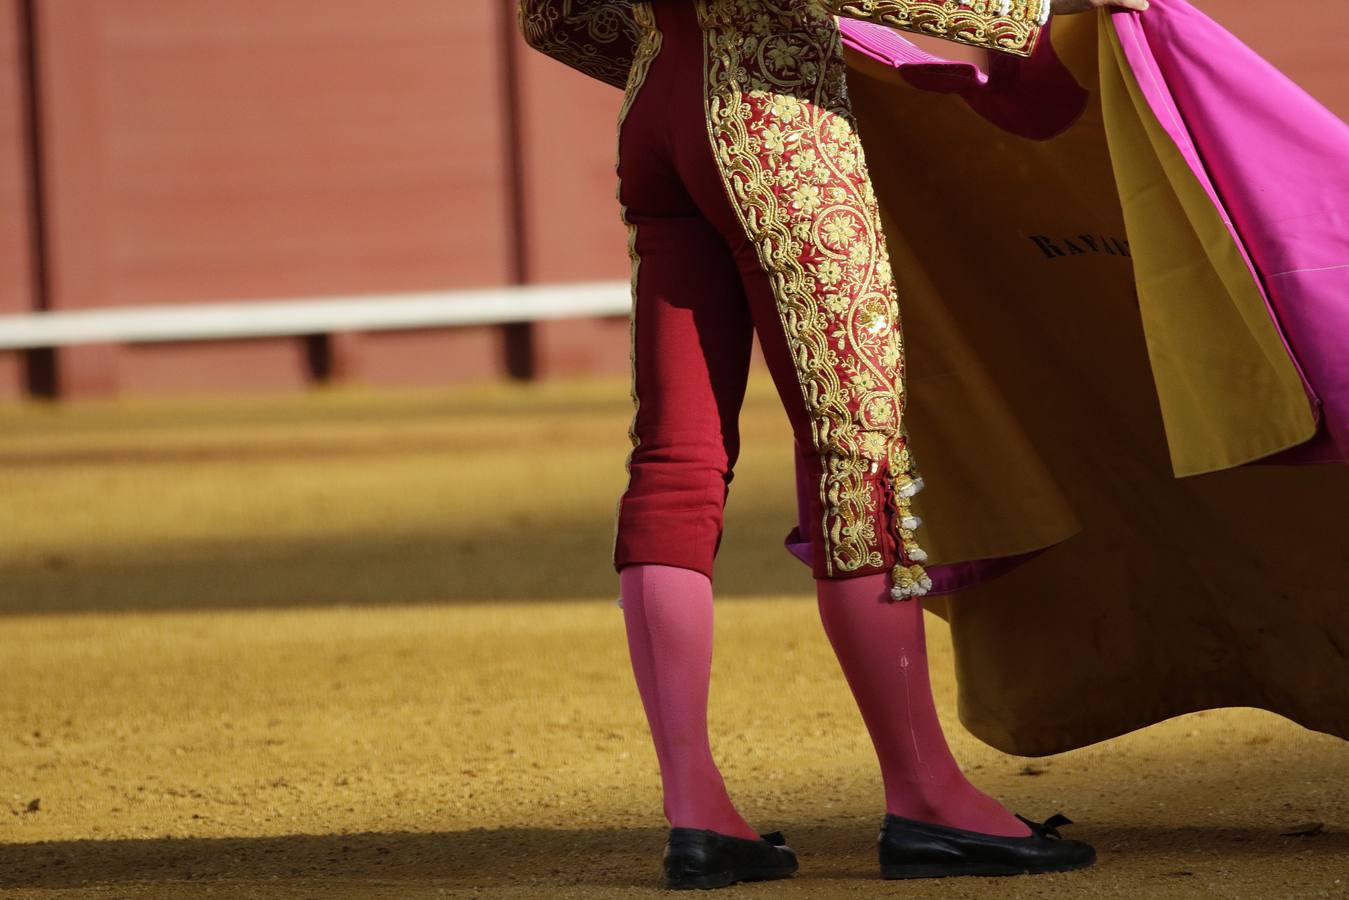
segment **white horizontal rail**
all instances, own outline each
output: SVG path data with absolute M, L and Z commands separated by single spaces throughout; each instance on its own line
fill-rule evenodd
M 576 284 L 290 300 L 164 305 L 0 315 L 0 349 L 53 347 L 87 343 L 117 343 L 200 340 L 507 323 L 603 315 L 626 315 L 630 307 L 630 285 L 624 281 Z

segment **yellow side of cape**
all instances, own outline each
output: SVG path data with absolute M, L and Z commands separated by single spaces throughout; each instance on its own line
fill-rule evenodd
M 1143 96 L 1108 16 L 1099 17 L 1099 68 L 1103 121 L 1125 222 L 1131 245 L 1142 321 L 1175 473 L 1182 476 L 1223 469 L 1256 460 L 1311 439 L 1317 428 L 1316 416 L 1300 377 L 1271 318 L 1265 300 L 1227 224 Z
M 1052 376 L 1041 366 L 1071 344 L 1092 354 L 1077 375 L 1065 359 L 1061 377 L 1126 381 L 1148 412 L 1119 423 L 1121 448 L 1140 440 L 1166 448 L 1174 475 L 1185 476 L 1235 467 L 1302 443 L 1316 434 L 1316 415 L 1251 272 L 1225 222 L 1142 98 L 1107 18 L 1081 17 L 1058 22 L 1052 36 L 1058 56 L 1091 96 L 1081 116 L 1056 138 L 1036 140 L 1016 136 L 984 119 L 958 96 L 916 90 L 893 69 L 857 55 L 850 58 L 850 87 L 883 214 L 899 286 L 909 372 L 909 429 L 929 486 L 916 503 L 924 515 L 929 553 L 939 563 L 1010 556 L 1053 545 L 1080 528 L 1072 503 L 1033 435 L 1053 433 L 1077 414 L 1035 379 Z M 1109 361 L 1122 355 L 1143 370 L 1127 372 Z M 1147 431 L 1160 412 L 1161 434 Z M 1140 329 L 1145 353 L 1135 353 Z
M 850 58 L 850 89 L 898 278 L 908 363 L 908 430 L 928 487 L 917 499 L 932 562 L 941 564 L 1049 549 L 1008 574 L 928 605 L 950 622 L 956 653 L 961 720 L 977 737 L 1008 752 L 1037 756 L 1082 746 L 1189 711 L 1220 705 L 1272 709 L 1312 728 L 1349 736 L 1349 713 L 1342 701 L 1349 665 L 1340 648 L 1349 629 L 1349 557 L 1342 546 L 1343 510 L 1349 503 L 1349 467 L 1240 466 L 1313 436 L 1312 410 L 1232 238 L 1182 161 L 1172 156 L 1121 65 L 1109 23 L 1078 15 L 1058 21 L 1049 36 L 1060 59 L 1090 95 L 1082 115 L 1058 137 L 1040 141 L 1017 137 L 984 120 L 958 96 L 916 90 L 892 69 L 858 55 Z

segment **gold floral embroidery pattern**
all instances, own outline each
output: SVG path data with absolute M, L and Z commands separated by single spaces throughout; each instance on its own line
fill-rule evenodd
M 1020 56 L 1030 56 L 1048 16 L 1050 0 L 819 0 L 823 7 L 832 14 L 865 21 Z
M 585 74 L 622 89 L 627 85 L 631 66 L 639 39 L 639 29 L 633 13 L 631 0 L 520 0 L 517 14 L 519 25 L 527 43 L 533 48 Z
M 847 98 L 842 49 L 835 21 L 821 10 L 790 0 L 695 0 L 704 35 L 704 75 L 708 130 L 729 198 L 772 280 L 781 322 L 812 423 L 814 448 L 821 460 L 822 535 L 829 576 L 885 565 L 884 536 L 875 526 L 893 517 L 899 551 L 892 573 L 896 600 L 924 594 L 932 586 L 920 563 L 926 558 L 912 534 L 920 522 L 910 512 L 910 499 L 921 486 L 908 449 L 903 425 L 904 367 L 898 303 L 876 202 Z

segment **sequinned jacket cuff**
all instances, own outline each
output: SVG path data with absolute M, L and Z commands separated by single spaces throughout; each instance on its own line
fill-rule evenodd
M 625 87 L 640 35 L 632 10 L 633 0 L 520 0 L 517 15 L 520 28 L 527 43 L 533 48 L 587 75 L 621 89 Z
M 1052 0 L 816 0 L 830 14 L 856 19 L 915 33 L 923 34 L 1023 57 L 1030 56 L 1049 17 Z

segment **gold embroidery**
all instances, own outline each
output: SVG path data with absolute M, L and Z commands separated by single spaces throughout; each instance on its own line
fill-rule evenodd
M 638 0 L 627 9 L 634 29 L 634 49 L 629 57 L 630 63 L 625 69 L 625 79 L 623 85 L 625 93 L 618 119 L 618 127 L 620 131 L 633 102 L 645 81 L 651 65 L 659 53 L 663 39 L 656 26 L 654 14 L 651 9 L 649 0 Z
M 651 65 L 660 50 L 662 40 L 648 2 L 637 2 L 631 9 L 634 25 L 639 31 L 625 86 L 625 93 L 618 117 L 619 146 L 621 151 L 621 132 L 631 107 L 645 81 Z M 630 483 L 632 458 L 640 442 L 636 427 L 640 402 L 637 391 L 636 348 L 637 287 L 641 259 L 636 248 L 637 228 L 628 218 L 627 207 L 622 204 L 620 179 L 617 190 L 622 220 L 628 229 L 628 248 L 631 274 L 630 347 L 630 395 L 634 410 L 629 429 L 630 450 L 625 463 Z M 622 503 L 621 496 L 615 516 L 615 531 L 613 557 L 617 557 L 618 525 Z
M 621 89 L 626 86 L 639 37 L 639 28 L 633 14 L 631 0 L 520 0 L 517 12 L 518 23 L 527 43 L 535 49 L 577 70 Z
M 773 284 L 779 314 L 812 425 L 812 443 L 823 464 L 820 487 L 823 516 L 820 524 L 829 576 L 885 565 L 884 534 L 877 534 L 876 521 L 886 521 L 892 503 L 898 562 L 892 572 L 896 599 L 924 594 L 932 584 L 919 563 L 925 556 L 914 539 L 910 497 L 921 487 L 908 450 L 903 425 L 904 373 L 898 302 L 875 199 L 847 97 L 844 64 L 836 23 L 824 11 L 792 0 L 695 0 L 703 35 L 707 126 L 727 193 Z
M 1047 19 L 1051 0 L 888 0 L 817 0 L 831 14 L 865 21 L 1024 57 L 1030 56 Z

